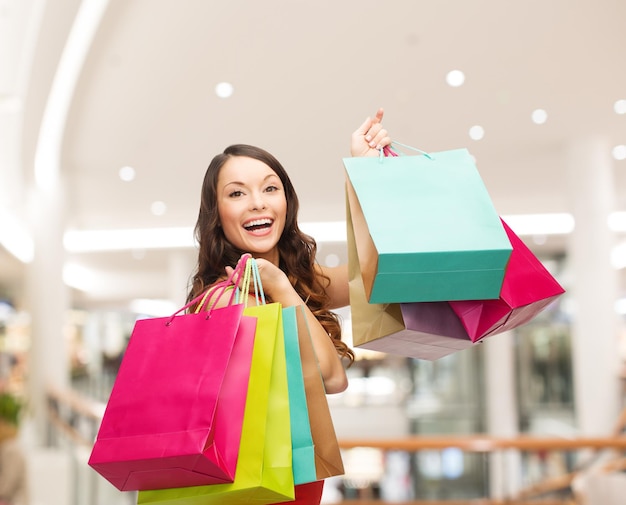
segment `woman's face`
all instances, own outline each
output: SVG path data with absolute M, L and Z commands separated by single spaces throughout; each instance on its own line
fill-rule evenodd
M 256 159 L 242 156 L 236 156 L 228 159 L 219 172 L 217 184 L 218 212 L 222 228 L 227 240 L 236 247 L 255 256 L 264 258 L 277 264 L 279 259 L 276 247 L 284 229 L 286 217 L 287 205 L 283 184 L 277 174 L 266 164 Z

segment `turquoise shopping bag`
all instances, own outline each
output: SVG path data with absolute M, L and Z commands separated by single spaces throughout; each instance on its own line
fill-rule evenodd
M 296 314 L 297 306 L 283 307 L 283 323 L 285 346 L 285 352 L 287 364 L 287 379 L 288 385 L 292 443 L 292 459 L 294 480 L 295 484 L 309 483 L 316 480 L 315 452 L 311 431 L 302 364 L 299 346 L 298 325 Z
M 388 303 L 485 299 L 498 299 L 512 248 L 501 222 L 472 158 L 466 148 L 416 156 L 345 158 L 347 200 L 351 216 L 348 222 L 355 236 L 358 259 L 369 303 Z

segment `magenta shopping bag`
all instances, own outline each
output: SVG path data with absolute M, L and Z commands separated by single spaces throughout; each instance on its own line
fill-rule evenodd
M 228 505 L 253 504 L 260 505 L 293 500 L 295 495 L 292 462 L 291 428 L 287 371 L 282 319 L 282 305 L 278 303 L 266 303 L 262 293 L 256 263 L 252 261 L 255 297 L 259 305 L 245 307 L 244 314 L 257 318 L 254 348 L 236 474 L 233 482 L 199 486 L 139 491 L 137 498 L 137 504 L 172 505 Z M 248 300 L 249 285 L 244 275 L 243 290 L 244 306 Z
M 499 299 L 483 300 L 453 301 L 449 302 L 452 309 L 458 316 L 472 341 L 476 341 L 489 336 L 507 331 L 527 323 L 565 292 L 565 291 L 524 243 L 510 228 L 506 223 L 502 221 L 505 230 L 512 245 L 513 249 L 506 271 Z
M 234 479 L 247 392 L 257 318 L 243 315 L 244 305 L 238 304 L 193 314 L 175 315 L 188 307 L 197 305 L 199 297 L 170 317 L 140 320 L 136 322 L 107 406 L 88 464 L 120 490 L 147 490 L 230 482 Z

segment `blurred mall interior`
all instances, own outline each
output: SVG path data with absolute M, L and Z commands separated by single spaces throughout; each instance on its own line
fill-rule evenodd
M 16 439 L 24 457 L 28 505 L 124 505 L 136 503 L 136 493 L 119 491 L 86 464 L 135 321 L 171 315 L 183 305 L 197 255 L 193 235 L 203 174 L 211 158 L 229 144 L 240 142 L 264 146 L 282 160 L 299 194 L 301 227 L 318 241 L 318 262 L 331 266 L 347 262 L 344 157 L 349 155 L 350 134 L 379 107 L 385 108 L 384 124 L 394 140 L 431 152 L 468 148 L 496 209 L 566 291 L 528 323 L 433 361 L 357 348 L 346 392 L 327 396 L 346 472 L 326 481 L 322 503 L 508 503 L 617 505 L 626 494 L 626 325 L 626 65 L 626 3 L 618 0 L 533 0 L 517 3 L 488 0 L 310 2 L 284 0 L 211 2 L 200 0 L 0 0 L 0 413 L 18 426 Z M 350 306 L 338 310 L 349 343 L 352 325 Z M 19 463 L 0 461 L 0 483 Z

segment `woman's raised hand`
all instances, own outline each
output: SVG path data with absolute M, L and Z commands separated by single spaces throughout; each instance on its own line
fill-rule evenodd
M 381 107 L 376 113 L 374 118 L 368 117 L 358 129 L 351 135 L 351 154 L 353 157 L 372 156 L 378 156 L 380 149 L 392 143 L 387 131 L 382 126 L 382 122 L 384 111 Z

